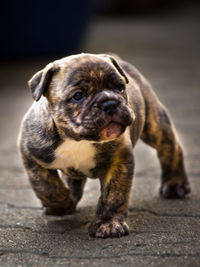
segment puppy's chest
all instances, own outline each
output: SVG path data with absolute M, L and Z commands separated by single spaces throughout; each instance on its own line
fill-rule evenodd
M 78 171 L 86 175 L 86 176 L 90 176 L 91 172 L 91 169 L 95 168 L 96 164 L 95 158 L 96 154 L 96 150 L 93 144 L 87 141 L 82 141 L 78 142 L 70 139 L 68 139 L 58 147 L 55 151 L 55 160 L 51 163 L 49 167 L 51 168 L 60 169 L 67 173 L 69 168 L 70 169 L 74 168 L 73 169 Z

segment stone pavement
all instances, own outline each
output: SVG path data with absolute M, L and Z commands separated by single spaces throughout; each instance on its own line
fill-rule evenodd
M 131 231 L 130 235 L 117 239 L 97 239 L 89 237 L 87 233 L 87 228 L 93 216 L 99 193 L 99 187 L 98 180 L 88 181 L 83 198 L 75 214 L 63 217 L 47 217 L 42 214 L 42 209 L 31 188 L 22 167 L 16 146 L 16 140 L 20 121 L 22 116 L 32 101 L 27 89 L 26 82 L 35 71 L 48 62 L 35 61 L 1 63 L 0 82 L 1 91 L 0 104 L 0 250 L 0 266 L 168 266 L 200 266 L 200 140 L 199 136 L 200 130 L 200 55 L 199 51 L 200 37 L 199 12 L 187 10 L 164 18 L 132 19 L 97 19 L 92 26 L 85 47 L 85 51 L 96 52 L 112 51 L 119 54 L 137 66 L 151 82 L 163 103 L 169 108 L 185 150 L 186 165 L 192 189 L 191 195 L 183 200 L 162 200 L 158 195 L 160 168 L 154 151 L 140 142 L 135 149 L 136 159 L 136 168 L 128 219 Z

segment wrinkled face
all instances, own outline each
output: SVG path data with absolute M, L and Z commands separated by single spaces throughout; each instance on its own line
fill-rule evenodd
M 132 123 L 132 114 L 127 104 L 126 85 L 126 79 L 119 72 L 113 64 L 103 60 L 96 58 L 92 59 L 84 59 L 73 63 L 73 67 L 60 68 L 60 69 L 53 79 L 49 91 L 48 89 L 47 97 L 53 118 L 57 127 L 62 134 L 62 136 L 70 137 L 76 140 L 80 140 L 103 141 L 112 140 L 118 137 L 125 131 L 126 127 Z

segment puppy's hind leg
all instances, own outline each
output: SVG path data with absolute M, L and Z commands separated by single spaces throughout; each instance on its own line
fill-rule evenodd
M 160 190 L 160 194 L 165 198 L 182 198 L 190 192 L 190 188 L 184 165 L 184 161 L 183 152 L 176 133 L 175 129 L 171 120 L 165 108 L 151 90 L 144 92 L 144 96 L 146 105 L 146 122 L 144 128 L 143 133 L 141 137 L 144 142 L 153 147 L 157 150 L 157 154 L 161 165 L 162 171 L 162 182 Z
M 83 175 L 84 176 L 75 177 L 71 178 L 63 173 L 61 173 L 61 177 L 67 182 L 67 184 L 71 191 L 72 197 L 74 201 L 74 205 L 73 209 L 75 210 L 76 206 L 81 199 L 83 194 L 83 190 L 87 179 L 87 177 Z
M 71 192 L 65 185 L 59 176 L 57 170 L 52 170 L 46 169 L 34 162 L 26 159 L 24 159 L 24 165 L 30 180 L 32 186 L 37 196 L 41 201 L 43 206 L 45 209 L 45 215 L 51 215 L 62 216 L 66 214 L 72 213 L 74 205 L 74 201 L 72 197 Z

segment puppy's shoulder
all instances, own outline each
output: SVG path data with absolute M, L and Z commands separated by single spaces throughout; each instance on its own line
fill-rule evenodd
M 54 160 L 54 150 L 58 145 L 60 140 L 56 131 L 55 126 L 51 117 L 47 106 L 44 99 L 39 100 L 41 101 L 34 102 L 25 115 L 22 121 L 18 142 L 19 147 L 22 154 L 27 157 L 32 157 L 44 162 L 50 162 Z

